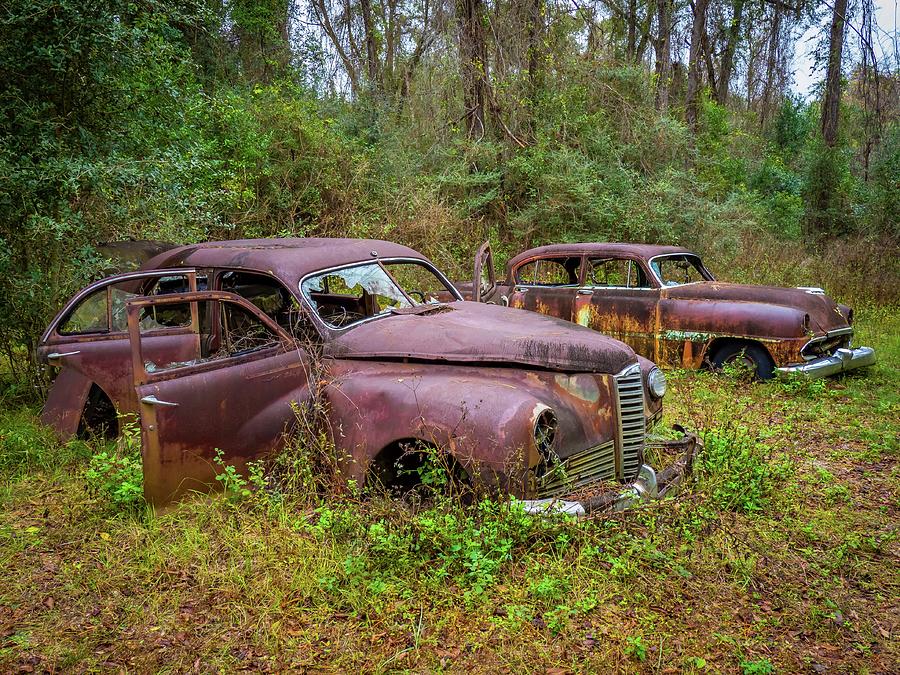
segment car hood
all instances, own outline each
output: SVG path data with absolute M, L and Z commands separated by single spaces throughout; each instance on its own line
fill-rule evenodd
M 423 305 L 396 311 L 390 315 L 370 321 L 349 329 L 327 343 L 326 355 L 339 358 L 405 359 L 434 362 L 515 364 L 569 372 L 617 373 L 638 360 L 631 348 L 619 341 L 565 321 L 527 311 L 487 304 L 464 301 L 435 305 Z
M 810 316 L 811 328 L 820 331 L 826 331 L 848 326 L 847 317 L 842 313 L 841 309 L 830 297 L 820 292 L 812 292 L 808 289 L 738 284 L 715 281 L 708 281 L 664 288 L 661 292 L 661 297 L 669 299 L 704 300 L 759 303 L 770 305 L 776 305 L 804 312 Z

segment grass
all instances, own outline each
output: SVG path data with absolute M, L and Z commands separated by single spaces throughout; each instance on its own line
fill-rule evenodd
M 672 373 L 665 420 L 699 430 L 708 444 L 692 485 L 675 498 L 589 521 L 530 518 L 503 503 L 486 503 L 467 509 L 444 503 L 413 513 L 402 504 L 381 498 L 361 503 L 349 497 L 322 504 L 277 501 L 257 493 L 248 499 L 192 499 L 164 513 L 117 507 L 108 490 L 91 490 L 89 455 L 115 449 L 56 444 L 34 423 L 34 412 L 8 400 L 0 413 L 0 670 L 206 671 L 313 669 L 340 671 L 705 672 L 769 673 L 811 670 L 889 672 L 900 662 L 900 547 L 898 543 L 900 396 L 900 320 L 895 309 L 872 307 L 857 312 L 857 343 L 876 347 L 880 363 L 868 371 L 825 381 L 753 384 L 701 373 Z

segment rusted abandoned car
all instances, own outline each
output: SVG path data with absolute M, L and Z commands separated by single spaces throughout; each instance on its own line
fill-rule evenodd
M 642 465 L 646 428 L 660 416 L 665 383 L 657 368 L 620 342 L 557 319 L 480 303 L 466 302 L 431 261 L 410 248 L 382 241 L 327 239 L 281 239 L 218 242 L 178 247 L 153 257 L 140 270 L 97 281 L 73 297 L 44 332 L 39 349 L 44 361 L 60 368 L 43 411 L 43 419 L 65 437 L 102 424 L 115 428 L 117 413 L 137 413 L 141 420 L 145 493 L 152 503 L 164 503 L 189 490 L 202 490 L 214 483 L 216 450 L 238 468 L 281 445 L 307 401 L 324 396 L 329 434 L 345 458 L 344 473 L 361 484 L 374 475 L 386 483 L 401 482 L 418 459 L 405 451 L 423 444 L 444 448 L 461 468 L 523 498 L 551 499 L 605 479 L 629 483 L 639 492 L 653 491 L 654 471 Z
M 483 245 L 475 257 L 475 281 L 456 285 L 467 298 L 521 308 L 567 320 L 596 330 L 629 344 L 637 353 L 664 367 L 696 369 L 704 365 L 719 368 L 730 363 L 743 363 L 760 378 L 799 373 L 815 378 L 874 364 L 874 351 L 867 347 L 851 348 L 853 313 L 849 307 L 836 303 L 819 288 L 785 288 L 718 282 L 695 253 L 680 247 L 614 243 L 582 243 L 544 246 L 525 251 L 507 262 L 505 282 L 495 282 L 489 245 Z

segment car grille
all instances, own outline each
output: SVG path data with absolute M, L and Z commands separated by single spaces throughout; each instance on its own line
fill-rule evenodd
M 618 406 L 619 422 L 616 439 L 581 451 L 572 455 L 550 467 L 536 481 L 536 498 L 553 498 L 570 492 L 596 481 L 620 479 L 631 480 L 637 475 L 642 460 L 646 428 L 645 423 L 643 378 L 638 364 L 627 368 L 615 377 Z
M 616 453 L 614 441 L 610 441 L 571 455 L 537 479 L 537 498 L 552 498 L 574 490 L 596 481 L 614 479 L 616 475 Z
M 621 478 L 629 481 L 637 475 L 642 459 L 646 426 L 644 410 L 644 394 L 641 370 L 639 364 L 627 368 L 616 376 L 619 410 L 619 420 L 618 449 L 620 454 Z

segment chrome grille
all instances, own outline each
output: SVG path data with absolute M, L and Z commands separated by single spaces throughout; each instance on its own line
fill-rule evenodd
M 638 474 L 642 458 L 646 426 L 644 410 L 644 394 L 641 369 L 636 363 L 622 371 L 615 377 L 618 396 L 619 420 L 618 448 L 622 473 L 620 477 L 629 481 Z
M 537 498 L 549 498 L 556 497 L 579 488 L 596 481 L 614 479 L 616 475 L 616 463 L 615 444 L 613 440 L 571 455 L 551 468 L 542 476 L 537 479 Z

